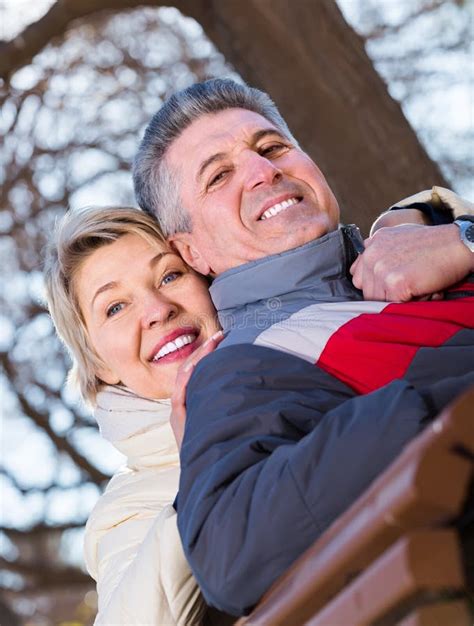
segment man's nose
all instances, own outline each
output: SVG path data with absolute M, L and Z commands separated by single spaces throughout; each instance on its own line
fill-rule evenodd
M 142 325 L 143 329 L 148 329 L 153 327 L 153 326 L 165 323 L 176 317 L 178 313 L 178 306 L 163 296 L 158 292 L 147 295 L 143 302 L 142 317 Z
M 246 178 L 245 180 L 246 190 L 252 190 L 263 185 L 271 185 L 279 181 L 282 177 L 282 172 L 273 162 L 257 153 L 253 152 L 247 157 L 245 167 Z

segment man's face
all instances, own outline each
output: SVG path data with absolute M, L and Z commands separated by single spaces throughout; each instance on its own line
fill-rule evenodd
M 171 238 L 187 261 L 201 273 L 217 274 L 250 261 L 298 247 L 337 228 L 339 216 L 338 204 L 324 177 L 312 160 L 269 121 L 256 113 L 238 108 L 204 116 L 193 122 L 173 143 L 167 153 L 167 165 L 177 173 L 181 188 L 181 200 L 192 218 L 192 233 L 179 233 Z

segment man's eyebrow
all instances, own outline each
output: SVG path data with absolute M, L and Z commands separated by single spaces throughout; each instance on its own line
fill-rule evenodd
M 256 143 L 260 140 L 269 136 L 276 136 L 283 140 L 288 141 L 288 137 L 279 130 L 275 128 L 266 128 L 268 129 L 263 129 L 256 131 L 252 137 L 252 143 Z
M 92 309 L 95 301 L 98 296 L 103 293 L 107 291 L 111 290 L 115 288 L 120 284 L 116 281 L 111 281 L 106 283 L 98 288 L 95 293 L 91 301 L 90 308 Z M 170 251 L 165 251 L 159 253 L 152 258 L 149 262 L 150 267 L 153 267 L 162 260 L 162 258 L 169 254 L 174 254 Z
M 288 139 L 282 132 L 277 129 L 273 128 L 265 128 L 257 131 L 252 135 L 251 140 L 251 144 L 254 145 L 260 140 L 268 136 L 276 136 L 283 140 L 288 141 Z M 225 158 L 226 154 L 227 153 L 221 152 L 212 155 L 207 158 L 200 166 L 196 176 L 196 180 L 199 181 L 208 167 L 214 163 Z
M 205 160 L 201 165 L 196 176 L 196 180 L 199 181 L 202 177 L 206 169 L 215 162 L 221 160 L 226 156 L 225 153 L 221 152 L 212 155 Z

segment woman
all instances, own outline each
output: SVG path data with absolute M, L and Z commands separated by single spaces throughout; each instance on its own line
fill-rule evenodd
M 201 622 L 205 609 L 200 593 L 184 558 L 176 524 L 176 513 L 172 505 L 178 489 L 179 469 L 178 449 L 170 424 L 171 398 L 178 368 L 188 359 L 190 367 L 181 374 L 181 390 L 173 400 L 177 413 L 183 410 L 184 387 L 196 361 L 215 347 L 221 338 L 205 279 L 188 268 L 166 243 L 156 222 L 140 210 L 121 208 L 87 208 L 68 213 L 59 224 L 48 257 L 45 274 L 48 303 L 58 333 L 69 350 L 73 362 L 70 378 L 78 387 L 83 398 L 93 406 L 103 436 L 127 457 L 127 468 L 114 476 L 91 514 L 86 530 L 85 555 L 88 570 L 97 582 L 99 609 L 96 624 L 196 624 Z

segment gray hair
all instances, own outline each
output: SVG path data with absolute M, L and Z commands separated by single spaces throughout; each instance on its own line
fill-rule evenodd
M 166 152 L 170 146 L 192 122 L 204 115 L 215 113 L 228 109 L 239 108 L 255 112 L 274 124 L 283 134 L 296 143 L 286 123 L 268 94 L 244 84 L 239 84 L 229 79 L 214 79 L 195 84 L 172 95 L 153 117 L 147 127 L 133 166 L 133 176 L 136 198 L 141 208 L 158 220 L 165 235 L 169 236 L 179 232 L 191 232 L 192 224 L 188 209 L 182 205 L 180 194 L 180 182 L 177 172 L 172 172 L 165 162 Z
M 112 243 L 127 234 L 137 234 L 151 243 L 157 243 L 169 247 L 156 220 L 137 208 L 85 207 L 81 209 L 69 211 L 58 221 L 46 255 L 44 275 L 48 307 L 58 335 L 67 348 L 73 364 L 69 374 L 69 382 L 73 384 L 87 403 L 94 405 L 97 393 L 103 383 L 97 376 L 97 372 L 106 367 L 90 343 L 88 331 L 78 301 L 75 280 L 77 273 L 85 260 L 98 248 Z

